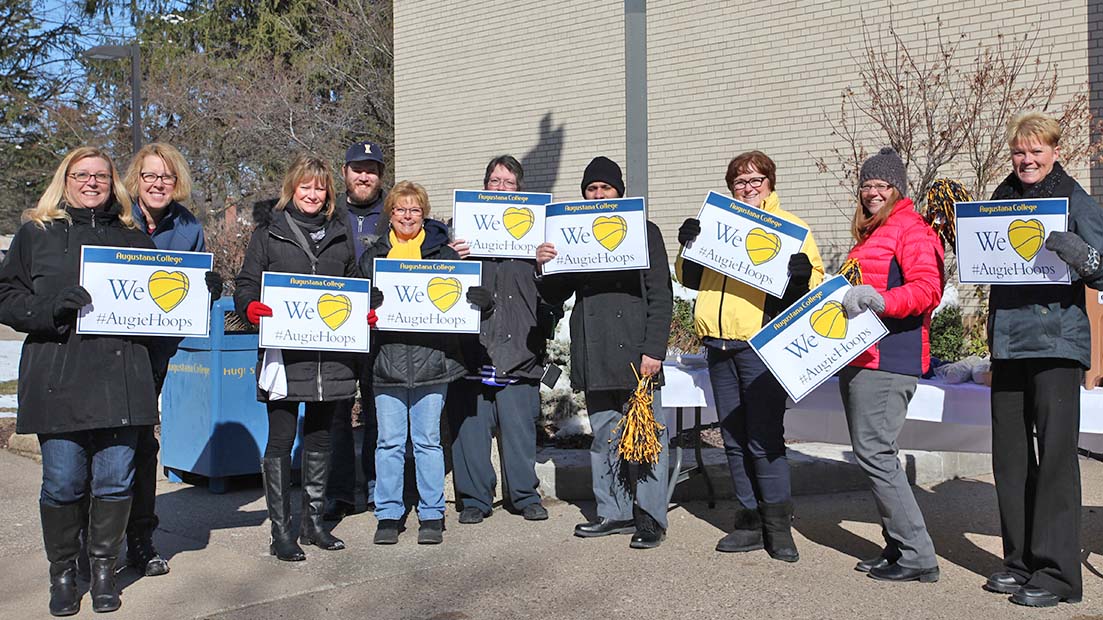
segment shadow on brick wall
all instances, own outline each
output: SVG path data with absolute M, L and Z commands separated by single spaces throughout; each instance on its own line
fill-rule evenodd
M 530 192 L 551 193 L 557 181 L 566 131 L 565 125 L 553 126 L 552 113 L 548 112 L 540 119 L 537 144 L 520 159 L 525 172 L 525 189 Z

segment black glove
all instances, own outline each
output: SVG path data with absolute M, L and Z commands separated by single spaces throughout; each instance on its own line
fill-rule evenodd
M 1095 273 L 1100 267 L 1100 253 L 1094 248 L 1089 245 L 1076 233 L 1068 232 L 1053 231 L 1048 236 L 1045 243 L 1047 249 L 1057 254 L 1059 258 L 1068 264 L 1082 277 L 1088 277 Z
M 53 316 L 57 319 L 61 319 L 91 303 L 92 299 L 88 291 L 79 285 L 74 285 L 65 288 L 60 291 L 55 299 L 53 310 Z
M 678 231 L 678 242 L 683 246 L 695 240 L 701 234 L 701 228 L 699 220 L 694 218 L 687 218 L 682 224 Z
M 477 307 L 485 313 L 493 309 L 495 304 L 492 293 L 488 288 L 480 286 L 473 286 L 468 289 L 466 296 L 466 300 Z
M 219 299 L 222 295 L 224 282 L 220 274 L 213 271 L 206 271 L 204 277 L 206 285 L 211 297 L 212 301 Z
M 788 265 L 788 270 L 791 277 L 790 282 L 795 282 L 801 285 L 807 285 L 812 273 L 813 267 L 807 254 L 802 252 L 791 255 Z
M 384 300 L 384 296 L 381 290 L 373 286 L 370 293 L 370 308 L 374 310 L 380 307 Z

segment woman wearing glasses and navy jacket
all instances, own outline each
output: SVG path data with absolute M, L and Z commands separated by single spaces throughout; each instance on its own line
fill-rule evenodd
M 77 557 L 80 551 L 80 530 L 87 527 L 91 574 L 90 591 L 95 612 L 113 611 L 121 605 L 115 582 L 115 566 L 131 506 L 135 446 L 140 430 L 158 423 L 153 375 L 146 338 L 77 334 L 76 323 L 79 310 L 95 300 L 78 282 L 82 246 L 115 246 L 152 249 L 154 244 L 132 219 L 127 193 L 109 157 L 99 149 L 84 146 L 67 154 L 35 207 L 27 211 L 0 270 L 0 322 L 27 334 L 22 350 L 18 381 L 17 433 L 37 433 L 41 448 L 43 472 L 40 499 L 40 514 L 51 583 L 49 609 L 54 616 L 72 615 L 79 611 L 81 597 L 77 585 Z
M 789 468 L 784 439 L 786 393 L 746 341 L 765 324 L 824 279 L 824 267 L 816 244 L 810 232 L 799 252 L 788 257 L 790 281 L 781 299 L 678 256 L 675 270 L 683 285 L 699 291 L 695 305 L 695 328 L 707 349 L 709 369 L 726 453 L 738 503 L 733 528 L 715 547 L 720 552 L 746 552 L 764 548 L 772 558 L 793 563 L 800 558 L 791 534 L 792 505 Z M 764 210 L 780 218 L 808 228 L 800 218 L 782 209 L 776 191 L 776 164 L 761 151 L 749 151 L 731 159 L 724 179 L 736 200 Z M 691 243 L 702 231 L 698 220 L 690 217 L 679 229 L 679 243 Z
M 151 143 L 140 149 L 131 162 L 123 182 L 134 202 L 131 211 L 135 223 L 149 234 L 157 248 L 163 250 L 202 252 L 206 251 L 202 225 L 183 204 L 190 200 L 191 188 L 190 170 L 181 153 L 169 144 Z M 155 512 L 156 480 L 159 445 L 152 427 L 143 427 L 139 435 L 135 456 L 135 476 L 132 505 L 127 530 L 127 563 L 147 576 L 163 575 L 169 571 L 168 563 L 153 547 L 153 533 L 160 522 Z M 160 395 L 170 360 L 175 354 L 181 338 L 159 337 L 150 339 L 150 355 L 155 379 L 156 393 Z M 221 296 L 223 281 L 214 271 L 206 273 L 206 284 L 214 300 Z
M 897 440 L 919 377 L 929 369 L 929 328 L 932 311 L 940 302 L 944 285 L 942 244 L 906 196 L 907 178 L 905 165 L 895 151 L 887 147 L 865 162 L 860 170 L 860 191 L 851 231 L 857 242 L 846 257 L 859 263 L 863 284 L 849 289 L 842 302 L 849 317 L 869 309 L 879 315 L 890 333 L 839 372 L 839 385 L 853 449 L 859 465 L 869 478 L 880 517 L 885 546 L 880 556 L 859 562 L 855 568 L 878 580 L 936 582 L 940 576 L 934 547 L 898 456 Z

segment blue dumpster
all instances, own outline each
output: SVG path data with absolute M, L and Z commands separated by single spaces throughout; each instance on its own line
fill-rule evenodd
M 182 482 L 180 471 L 209 477 L 209 490 L 214 493 L 224 493 L 227 477 L 258 473 L 268 430 L 266 407 L 256 400 L 256 372 L 258 333 L 225 333 L 225 314 L 233 311 L 233 299 L 221 298 L 212 307 L 210 338 L 185 338 L 170 363 L 162 394 L 161 458 L 170 481 Z M 299 447 L 298 438 L 293 452 L 294 466 L 298 467 Z

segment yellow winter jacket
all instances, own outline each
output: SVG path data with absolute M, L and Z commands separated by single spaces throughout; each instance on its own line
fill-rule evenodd
M 686 272 L 702 270 L 695 306 L 695 326 L 698 336 L 729 340 L 747 340 L 763 326 L 765 319 L 771 318 L 797 299 L 781 300 L 751 286 L 730 278 L 711 269 L 691 263 L 684 265 L 680 254 L 675 263 L 676 274 L 679 281 L 692 288 L 686 277 Z M 818 248 L 810 231 L 801 249 L 809 258 L 813 269 L 808 284 L 809 289 L 815 288 L 823 281 L 825 272 Z M 800 218 L 780 208 L 780 200 L 774 191 L 761 204 L 762 209 L 774 215 L 806 228 L 807 224 Z

